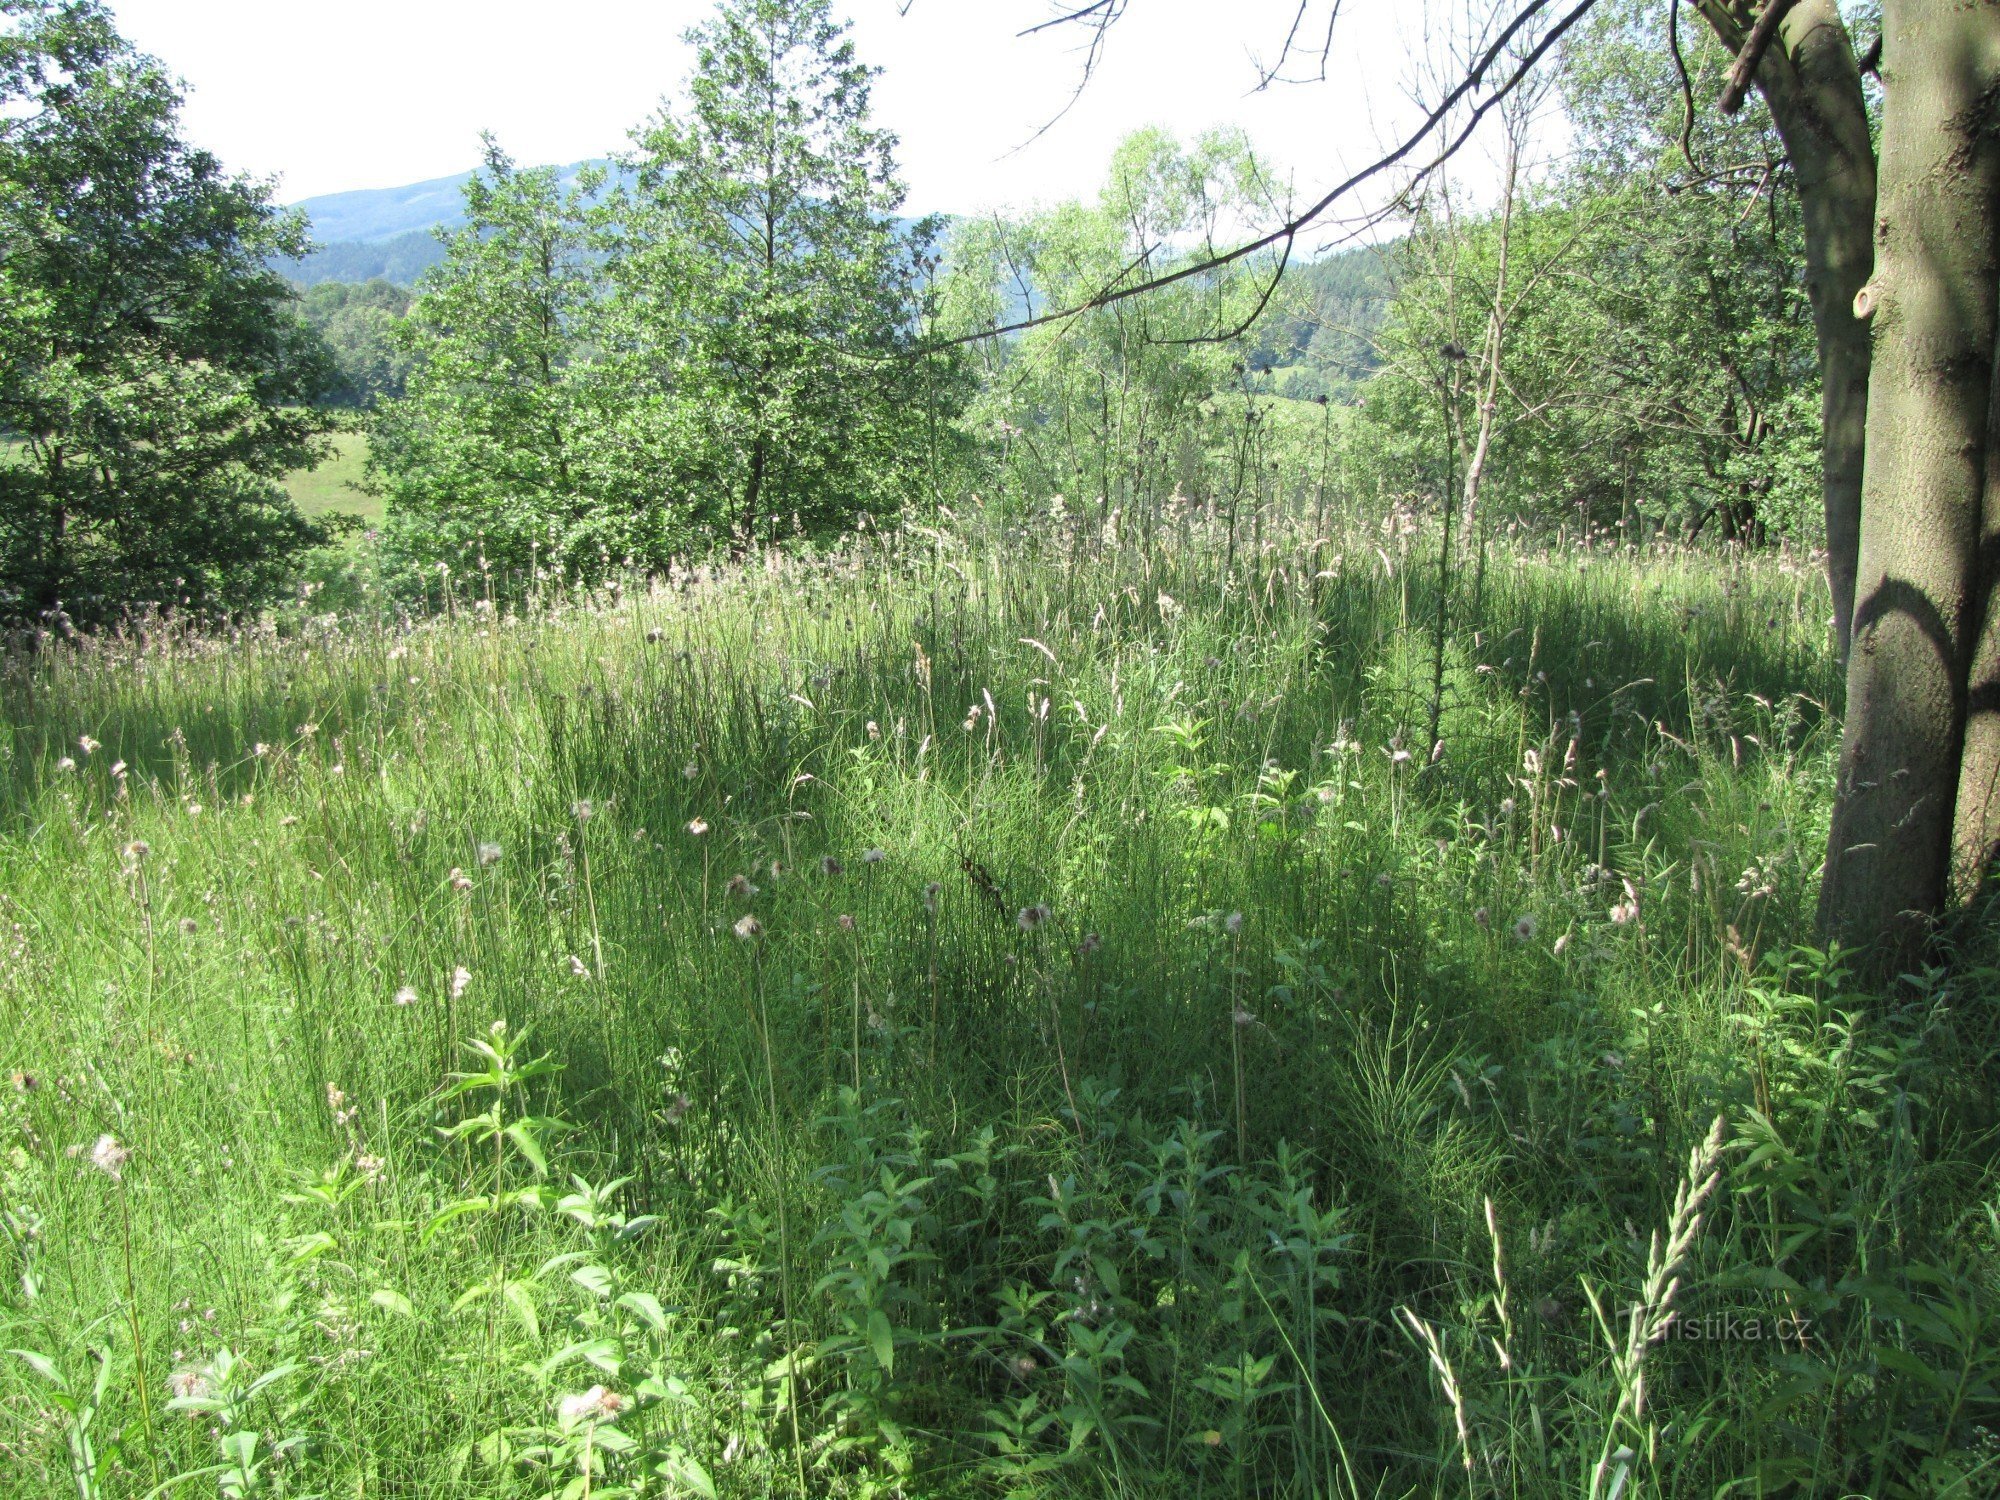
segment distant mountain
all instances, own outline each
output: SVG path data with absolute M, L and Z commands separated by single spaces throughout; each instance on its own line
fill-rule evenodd
M 445 256 L 434 232 L 464 224 L 463 189 L 475 172 L 467 172 L 390 188 L 355 190 L 310 198 L 293 205 L 308 215 L 317 249 L 308 257 L 275 261 L 274 266 L 297 283 L 308 286 L 330 281 L 359 282 L 378 277 L 406 287 Z M 586 167 L 610 165 L 603 161 L 585 161 L 560 167 L 561 182 L 567 187 Z

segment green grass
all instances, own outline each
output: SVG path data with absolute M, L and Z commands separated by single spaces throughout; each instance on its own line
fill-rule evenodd
M 332 514 L 353 515 L 372 525 L 380 520 L 383 509 L 381 498 L 362 492 L 368 445 L 367 435 L 356 432 L 340 432 L 333 435 L 334 455 L 318 467 L 293 473 L 285 481 L 286 488 L 301 512 L 310 517 Z
M 322 620 L 203 638 L 104 641 L 13 666 L 0 745 L 0 1055 L 22 1080 L 0 1105 L 0 1346 L 0 1458 L 13 1496 L 191 1494 L 472 1497 L 696 1494 L 1309 1496 L 1990 1494 L 2000 1337 L 1990 1145 L 1994 970 L 1984 949 L 1885 998 L 1858 988 L 1806 939 L 1835 745 L 1821 586 L 1809 569 L 1678 556 L 1496 554 L 1474 603 L 1462 579 L 1444 660 L 1443 752 L 1429 762 L 1431 570 L 1360 526 L 1325 545 L 1272 522 L 1266 551 L 1232 573 L 1206 521 L 1185 515 L 1148 551 L 1042 529 L 861 544 L 839 558 L 393 624 Z M 1785 1336 L 1775 1341 L 1654 1338 L 1672 1313 Z

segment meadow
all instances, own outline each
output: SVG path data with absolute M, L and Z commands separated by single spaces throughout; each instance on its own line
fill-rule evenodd
M 1989 927 L 1968 926 L 1941 967 L 1872 989 L 1808 940 L 1838 733 L 1823 584 L 1808 562 L 1594 546 L 1497 544 L 1441 606 L 1430 533 L 1259 519 L 1253 545 L 1195 506 L 1140 530 L 1092 513 L 861 536 L 837 551 L 524 600 L 476 578 L 430 613 L 286 615 L 224 634 L 131 630 L 10 664 L 0 751 L 0 1056 L 14 1077 L 0 1114 L 0 1463 L 9 1496 L 1596 1496 L 1993 1494 L 2000 1467 L 2000 1225 L 1992 1168 L 1995 955 Z

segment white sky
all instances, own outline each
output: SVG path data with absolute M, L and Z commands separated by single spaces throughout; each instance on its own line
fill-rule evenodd
M 697 0 L 349 0 L 335 8 L 289 0 L 112 0 L 122 31 L 188 81 L 185 130 L 233 168 L 279 177 L 284 202 L 352 188 L 387 187 L 463 171 L 477 162 L 478 132 L 489 127 L 519 161 L 556 164 L 609 153 L 684 78 L 690 59 L 679 35 L 711 7 Z M 898 132 L 912 211 L 976 212 L 1094 194 L 1115 142 L 1134 128 L 1160 124 L 1185 137 L 1213 124 L 1240 123 L 1274 165 L 1295 175 L 1300 197 L 1315 197 L 1348 166 L 1371 160 L 1389 124 L 1406 117 L 1407 41 L 1397 33 L 1420 30 L 1423 5 L 1400 0 L 1348 0 L 1328 82 L 1253 92 L 1256 57 L 1278 49 L 1296 0 L 1136 0 L 1108 37 L 1104 63 L 1075 109 L 1024 150 L 1075 89 L 1085 32 L 1069 27 L 1025 39 L 1015 33 L 1052 14 L 1051 0 L 912 0 L 905 16 L 894 0 L 836 0 L 853 21 L 859 56 L 884 69 L 873 96 L 877 120 Z

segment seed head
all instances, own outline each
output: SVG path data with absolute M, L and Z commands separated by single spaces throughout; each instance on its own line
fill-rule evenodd
M 1513 925 L 1513 933 L 1517 940 L 1524 943 L 1532 940 L 1537 930 L 1537 922 L 1533 914 L 1522 914 Z
M 483 841 L 477 844 L 476 849 L 477 864 L 481 867 L 490 867 L 500 860 L 502 853 L 501 847 L 497 842 Z
M 1023 932 L 1034 932 L 1051 919 L 1052 915 L 1051 909 L 1045 904 L 1035 904 L 1021 909 L 1017 914 L 1017 925 Z
M 122 1170 L 131 1157 L 130 1149 L 120 1144 L 112 1134 L 104 1133 L 96 1140 L 90 1154 L 90 1160 L 93 1166 L 115 1181 L 122 1181 Z
M 393 997 L 393 1003 L 399 1006 L 406 1006 L 414 1003 L 417 999 L 417 991 L 411 986 L 405 985 L 398 988 Z
M 731 877 L 725 888 L 728 895 L 737 899 L 748 900 L 757 894 L 759 888 L 750 881 L 746 875 L 740 873 Z
M 838 876 L 844 873 L 844 866 L 840 860 L 833 856 L 829 855 L 821 858 L 819 867 L 822 874 L 826 876 Z
M 882 863 L 886 857 L 885 851 L 878 847 L 870 847 L 861 857 L 864 864 L 872 865 Z
M 764 932 L 762 925 L 755 916 L 746 914 L 733 924 L 733 930 L 737 938 L 746 942 L 756 939 Z
M 461 999 L 472 981 L 472 975 L 468 968 L 461 965 L 454 969 L 450 982 L 450 996 L 453 1001 Z
M 696 817 L 686 825 L 688 834 L 697 838 L 705 836 L 710 830 L 710 826 L 704 818 Z

